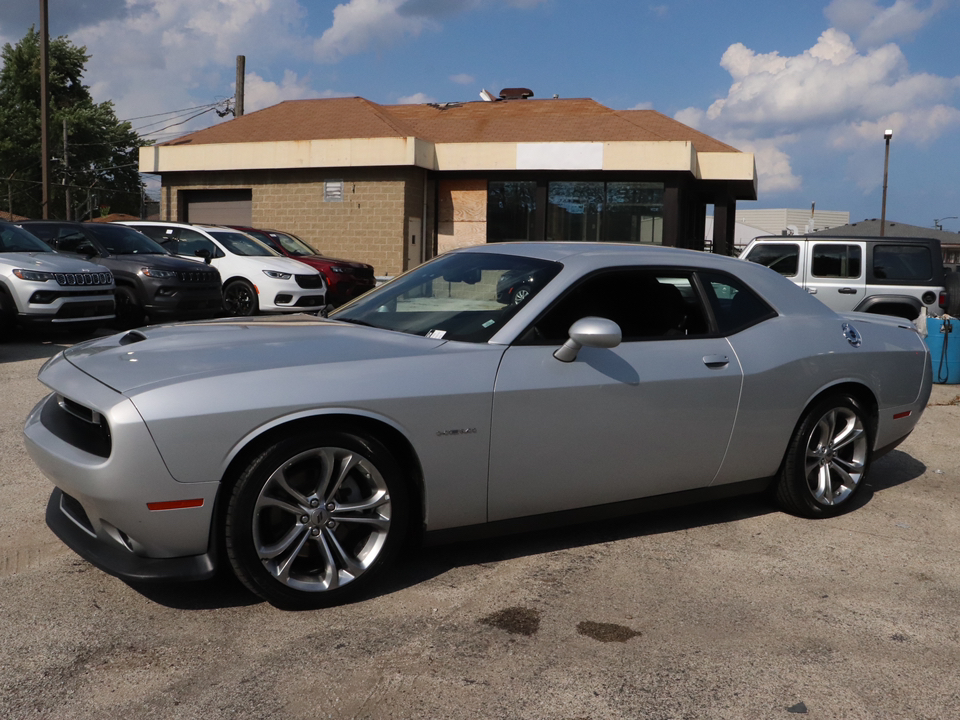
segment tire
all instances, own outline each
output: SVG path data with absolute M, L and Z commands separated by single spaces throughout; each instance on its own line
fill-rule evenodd
M 406 537 L 410 514 L 409 492 L 395 459 L 378 440 L 344 432 L 304 432 L 279 442 L 257 457 L 240 477 L 229 496 L 224 533 L 227 554 L 236 576 L 253 592 L 279 608 L 296 610 L 318 608 L 343 603 L 357 596 L 388 569 Z
M 781 508 L 796 515 L 812 518 L 831 517 L 845 512 L 866 478 L 872 453 L 872 425 L 868 416 L 856 399 L 845 393 L 824 397 L 808 409 L 797 427 L 789 445 L 776 485 L 776 499 Z
M 115 325 L 120 329 L 129 329 L 142 326 L 145 321 L 145 313 L 143 308 L 137 301 L 134 293 L 130 288 L 122 287 L 118 287 L 115 292 L 116 310 L 116 316 Z
M 512 298 L 512 304 L 516 305 L 520 305 L 527 300 L 531 293 L 531 287 L 528 285 L 520 285 L 514 292 Z
M 235 280 L 225 285 L 223 292 L 225 309 L 228 316 L 252 316 L 257 314 L 259 310 L 257 295 L 253 286 L 247 280 Z
M 944 311 L 952 317 L 960 317 L 960 271 L 945 273 L 944 285 L 948 293 L 948 304 Z

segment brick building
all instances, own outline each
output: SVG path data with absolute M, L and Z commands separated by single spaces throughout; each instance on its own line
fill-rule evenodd
M 380 275 L 394 275 L 448 249 L 474 244 L 514 240 L 561 240 L 641 242 L 702 249 L 708 205 L 714 217 L 714 252 L 728 252 L 732 245 L 737 200 L 756 200 L 757 182 L 754 158 L 652 110 L 615 111 L 589 99 L 528 99 L 527 92 L 503 91 L 500 101 L 384 106 L 359 98 L 287 101 L 157 146 L 141 148 L 140 171 L 161 175 L 160 218 L 169 220 L 234 224 L 291 231 L 327 254 L 346 256 L 373 264 Z

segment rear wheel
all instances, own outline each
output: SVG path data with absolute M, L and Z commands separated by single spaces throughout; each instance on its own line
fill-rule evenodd
M 527 285 L 520 285 L 514 292 L 512 298 L 512 303 L 515 305 L 519 305 L 527 300 L 531 293 L 531 288 Z
M 409 517 L 409 495 L 398 466 L 389 451 L 375 439 L 346 432 L 304 432 L 275 444 L 251 463 L 232 490 L 227 510 L 225 534 L 227 552 L 236 575 L 252 591 L 278 607 L 289 609 L 309 609 L 343 603 L 361 592 L 389 567 L 405 536 Z
M 776 497 L 782 508 L 797 515 L 814 518 L 838 515 L 846 510 L 866 477 L 871 455 L 871 430 L 869 418 L 857 400 L 845 393 L 822 398 L 807 411 L 797 428 L 789 446 L 776 486 Z
M 259 308 L 256 291 L 252 285 L 245 280 L 234 280 L 224 287 L 223 291 L 225 308 L 228 315 L 233 316 L 251 316 L 257 314 Z

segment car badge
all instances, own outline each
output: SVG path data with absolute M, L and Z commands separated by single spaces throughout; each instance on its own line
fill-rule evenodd
M 852 347 L 860 347 L 862 343 L 862 339 L 860 334 L 852 324 L 848 323 L 842 323 L 842 331 L 844 336 Z

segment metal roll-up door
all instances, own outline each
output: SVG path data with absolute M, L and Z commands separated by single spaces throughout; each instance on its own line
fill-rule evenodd
M 195 190 L 185 192 L 186 222 L 197 224 L 214 224 L 248 226 L 252 226 L 252 190 Z

